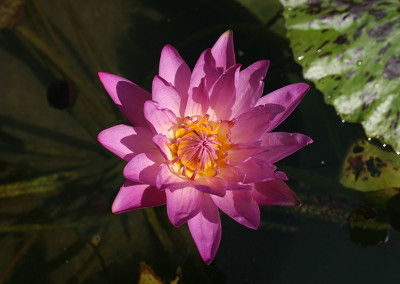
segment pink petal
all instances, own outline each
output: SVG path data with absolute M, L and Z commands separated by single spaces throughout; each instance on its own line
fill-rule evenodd
M 202 204 L 201 211 L 195 216 L 187 221 L 189 229 L 198 249 L 200 254 L 202 258 L 206 264 L 210 264 L 215 257 L 220 243 L 222 230 L 221 227 L 221 223 L 219 213 L 217 207 L 208 195 L 202 195 L 204 196 Z
M 232 190 L 227 192 L 224 197 L 212 196 L 211 197 L 217 206 L 226 214 L 239 223 L 249 228 L 253 229 L 257 229 L 260 223 L 260 213 L 258 203 L 254 199 L 251 194 L 249 190 Z
M 228 182 L 224 179 L 219 177 L 200 177 L 196 179 L 195 179 L 193 183 L 193 186 L 198 190 L 212 195 L 223 196 L 225 195 L 227 186 L 228 186 Z
M 145 184 L 139 184 L 132 181 L 126 180 L 123 186 L 122 186 L 115 199 L 112 206 L 112 213 L 116 214 L 132 210 L 162 205 L 166 203 L 165 192 L 158 190 L 156 187 Z
M 274 173 L 277 167 L 273 165 L 273 164 L 263 160 L 254 158 L 252 158 L 236 166 L 238 168 L 246 175 L 244 182 L 244 183 L 248 184 L 249 183 L 261 182 L 267 180 L 269 180 L 275 178 Z
M 171 161 L 173 157 L 170 148 L 168 147 L 169 143 L 170 145 L 169 140 L 165 135 L 161 134 L 156 134 L 152 139 L 152 140 L 165 159 L 167 161 Z
M 185 111 L 185 116 L 191 116 L 198 115 L 203 116 L 206 114 L 209 107 L 209 99 L 208 94 L 205 89 L 205 80 L 203 77 L 203 79 L 198 87 L 191 88 L 191 92 L 189 92 L 188 99 Z
M 147 128 L 139 127 L 134 127 L 126 125 L 117 125 L 110 128 L 106 129 L 99 133 L 98 140 L 104 147 L 125 160 L 128 161 L 138 154 L 144 152 L 153 152 L 157 149 L 151 144 L 152 135 L 151 131 Z
M 152 87 L 152 97 L 153 101 L 158 102 L 160 108 L 166 108 L 171 110 L 176 116 L 181 116 L 181 107 L 183 109 L 185 105 L 182 100 L 181 95 L 172 85 L 165 80 L 159 76 L 155 76 L 153 80 Z
M 270 126 L 267 130 L 268 131 L 272 130 L 288 117 L 297 106 L 300 102 L 310 87 L 304 83 L 295 83 L 297 84 L 292 84 L 284 87 L 264 96 L 257 102 L 256 106 L 268 104 L 278 104 L 284 107 L 286 110 L 275 116 Z
M 264 149 L 254 144 L 236 144 L 230 149 L 229 149 L 227 158 L 225 158 L 229 161 L 229 165 L 236 165 L 241 163 L 247 160 L 253 155 L 264 152 Z
M 189 219 L 194 217 L 201 209 L 202 193 L 192 187 L 184 187 L 186 188 L 174 189 L 165 189 L 167 204 L 167 213 L 170 220 L 173 225 L 177 227 L 185 223 Z
M 245 189 L 247 190 L 252 189 L 252 186 L 243 184 L 243 183 L 245 179 L 245 175 L 239 168 L 235 167 L 227 167 L 219 169 L 218 177 L 220 177 L 224 179 L 228 182 L 228 190 L 236 190 Z
M 313 142 L 311 138 L 302 134 L 297 133 L 275 132 L 265 133 L 261 138 L 261 147 L 265 147 L 269 150 L 255 156 L 258 158 L 263 159 L 272 163 L 276 162 L 295 152 L 301 148 Z
M 263 79 L 264 79 L 269 66 L 270 62 L 269 60 L 263 60 L 254 63 L 242 71 L 240 72 L 238 82 L 236 93 L 236 98 L 234 106 L 232 108 L 232 114 L 231 118 L 236 117 L 242 113 L 247 112 L 250 108 L 254 107 L 257 102 L 261 96 L 264 88 L 264 84 Z
M 282 106 L 274 104 L 268 104 L 255 107 L 237 117 L 233 126 L 231 130 L 231 138 L 234 143 L 251 143 L 256 141 L 269 129 L 271 125 L 271 121 L 285 109 Z
M 182 188 L 187 186 L 191 183 L 190 182 L 186 177 L 178 177 L 177 173 L 172 172 L 170 168 L 174 166 L 169 166 L 165 164 L 162 164 L 159 169 L 156 182 L 157 188 L 162 189 L 173 189 Z
M 251 192 L 253 196 L 259 205 L 270 205 L 293 206 L 297 206 L 301 204 L 301 203 L 295 193 L 281 180 L 273 180 L 259 183 L 255 183 L 252 191 Z
M 120 109 L 123 113 L 134 126 L 139 126 L 148 127 L 147 121 L 144 117 L 143 106 L 146 100 L 151 100 L 151 95 L 146 91 L 140 87 L 126 79 L 119 76 L 103 72 L 99 72 L 98 74 L 101 81 L 106 90 L 109 94 L 115 103 Z
M 236 64 L 235 57 L 233 41 L 233 34 L 232 30 L 228 30 L 223 34 L 220 37 L 214 45 L 211 50 L 212 54 L 216 61 L 216 66 L 224 71 Z
M 226 120 L 230 118 L 232 113 L 232 106 L 234 105 L 236 96 L 236 86 L 238 81 L 240 65 L 234 65 L 221 75 L 215 82 L 210 92 L 210 107 L 215 113 L 215 118 L 217 119 Z
M 159 75 L 174 86 L 178 90 L 182 97 L 184 104 L 186 104 L 187 94 L 190 81 L 191 73 L 189 68 L 185 62 L 181 57 L 176 49 L 170 45 L 166 45 L 163 49 L 161 53 L 159 68 Z
M 143 183 L 151 185 L 156 185 L 156 178 L 159 171 L 160 164 L 165 161 L 160 153 L 154 152 L 156 153 L 143 153 L 139 154 L 130 160 L 123 170 L 124 177 L 132 181 Z
M 147 101 L 144 105 L 144 114 L 146 118 L 151 125 L 155 133 L 165 134 L 169 138 L 173 138 L 174 134 L 174 128 L 177 124 L 177 119 L 175 115 L 172 111 L 168 109 L 164 109 L 160 108 L 157 102 L 151 101 Z
M 215 65 L 215 60 L 212 55 L 210 49 L 206 49 L 201 55 L 196 64 L 194 68 L 191 76 L 189 90 L 189 95 L 194 87 L 198 87 L 201 83 L 202 80 L 204 80 L 204 88 L 207 93 L 208 91 L 222 72 L 219 73 Z

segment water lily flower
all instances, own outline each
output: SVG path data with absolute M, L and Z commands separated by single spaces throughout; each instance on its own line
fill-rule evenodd
M 174 47 L 167 45 L 162 49 L 158 75 L 154 77 L 151 94 L 128 80 L 116 75 L 100 72 L 99 77 L 110 96 L 133 126 L 121 124 L 102 131 L 98 137 L 99 142 L 110 151 L 127 161 L 123 173 L 126 181 L 121 188 L 112 206 L 112 213 L 118 213 L 166 204 L 167 213 L 172 225 L 177 226 L 187 223 L 192 236 L 204 261 L 208 264 L 214 259 L 220 243 L 221 231 L 220 210 L 241 224 L 255 230 L 260 224 L 259 205 L 299 205 L 299 200 L 284 182 L 287 178 L 283 172 L 277 171 L 274 163 L 312 142 L 309 137 L 298 133 L 270 132 L 277 126 L 293 111 L 309 88 L 308 84 L 300 83 L 287 86 L 261 97 L 264 85 L 263 80 L 269 66 L 269 60 L 261 60 L 242 70 L 240 64 L 236 64 L 232 31 L 226 31 L 211 48 L 203 51 L 192 72 Z

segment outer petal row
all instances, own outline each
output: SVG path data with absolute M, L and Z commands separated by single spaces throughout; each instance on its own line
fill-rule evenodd
M 222 230 L 221 227 L 221 222 L 217 206 L 214 203 L 210 196 L 203 194 L 201 202 L 201 210 L 192 218 L 188 220 L 188 225 L 189 229 L 199 251 L 201 256 L 205 263 L 210 264 L 214 258 L 218 249 L 220 243 Z
M 256 229 L 258 228 L 260 221 L 260 213 L 258 204 L 252 196 L 249 190 L 232 190 L 227 192 L 225 197 L 211 196 L 216 205 L 225 213 L 233 219 L 239 223 L 249 228 Z
M 284 111 L 275 116 L 270 125 L 266 130 L 268 132 L 272 130 L 276 127 L 290 115 L 300 102 L 310 87 L 304 83 L 296 83 L 284 87 L 266 95 L 257 102 L 256 106 L 268 104 L 277 104 L 284 107 Z
M 143 107 L 145 102 L 146 101 L 151 99 L 151 95 L 146 91 L 140 87 L 128 80 L 119 76 L 103 72 L 99 72 L 98 75 L 106 90 L 109 94 L 115 103 L 120 109 L 127 118 L 131 121 L 134 126 L 140 126 L 147 127 L 148 125 L 144 115 Z
M 230 119 L 234 118 L 238 116 L 242 113 L 247 112 L 250 108 L 254 107 L 257 102 L 261 96 L 264 88 L 264 84 L 263 79 L 264 79 L 269 66 L 270 60 L 264 60 L 256 62 L 240 72 L 238 80 L 238 84 L 236 92 L 236 96 L 234 104 L 232 108 L 232 114 Z
M 303 147 L 313 142 L 312 139 L 305 135 L 298 133 L 274 132 L 269 133 L 264 133 L 260 140 L 261 142 L 260 146 L 267 150 L 259 154 L 255 155 L 258 158 L 263 159 L 271 163 L 274 163 L 290 155 L 298 150 Z
M 123 173 L 126 178 L 133 181 L 152 185 L 156 185 L 156 181 L 159 170 L 161 164 L 164 160 L 162 156 L 158 151 L 153 153 L 143 153 L 139 154 L 130 160 L 124 169 Z
M 135 156 L 140 153 L 147 152 L 153 152 L 157 150 L 152 142 L 151 144 L 152 135 L 151 131 L 147 128 L 141 127 L 134 127 L 126 125 L 117 125 L 110 128 L 106 129 L 99 133 L 98 140 L 104 147 L 125 160 L 129 161 Z
M 284 181 L 280 180 L 265 181 L 267 182 L 256 183 L 251 191 L 252 195 L 259 205 L 271 205 L 292 206 L 296 206 L 301 204 L 298 198 L 285 183 Z
M 224 71 L 236 64 L 234 49 L 233 38 L 233 34 L 232 30 L 229 30 L 222 34 L 214 45 L 211 50 L 212 54 L 216 61 L 216 64 L 217 68 L 221 68 L 223 72 Z
M 170 110 L 166 108 L 160 108 L 159 103 L 152 101 L 146 101 L 144 105 L 144 114 L 147 120 L 150 124 L 152 129 L 155 134 L 165 134 L 168 138 L 172 138 L 174 134 L 174 128 L 177 124 L 177 118 L 175 114 Z
M 272 121 L 281 113 L 286 109 L 280 105 L 276 104 L 265 104 L 253 108 L 237 117 L 231 131 L 231 139 L 236 143 L 251 143 L 255 141 L 259 140 L 262 134 L 266 132 L 271 126 Z
M 145 184 L 139 184 L 129 180 L 126 181 L 120 190 L 112 205 L 112 212 L 116 214 L 132 210 L 163 205 L 166 203 L 166 199 L 164 191 L 159 191 L 156 187 Z
M 166 45 L 163 49 L 161 53 L 159 68 L 159 76 L 160 76 L 175 87 L 178 90 L 182 97 L 183 102 L 185 105 L 191 74 L 190 70 L 185 62 L 181 57 L 176 49 L 170 45 Z
M 153 80 L 152 87 L 152 99 L 159 104 L 160 108 L 165 108 L 169 109 L 177 116 L 181 116 L 181 109 L 183 109 L 186 103 L 187 98 L 183 98 L 180 92 L 168 82 L 159 76 L 155 76 Z

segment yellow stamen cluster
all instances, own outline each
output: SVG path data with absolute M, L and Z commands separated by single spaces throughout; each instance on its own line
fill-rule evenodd
M 174 158 L 170 162 L 179 168 L 179 173 L 193 180 L 197 177 L 204 175 L 209 176 L 214 176 L 218 174 L 220 168 L 225 167 L 229 164 L 228 155 L 228 151 L 232 146 L 230 138 L 230 129 L 233 125 L 233 121 L 209 121 L 209 115 L 202 117 L 185 117 L 175 132 L 175 137 L 170 142 L 170 149 Z

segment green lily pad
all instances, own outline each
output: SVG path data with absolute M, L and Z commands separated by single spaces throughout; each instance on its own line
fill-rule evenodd
M 364 140 L 357 140 L 350 148 L 344 161 L 344 164 L 340 174 L 340 181 L 344 186 L 366 192 L 395 187 L 400 187 L 400 156 L 394 153 L 383 150 L 382 147 L 375 145 Z
M 368 137 L 376 137 L 386 144 L 391 144 L 396 151 L 400 151 L 400 45 L 400 1 L 368 0 L 370 1 L 356 0 L 347 1 L 341 0 L 332 1 L 324 0 L 280 0 L 285 8 L 284 14 L 289 37 L 296 61 L 303 66 L 304 77 L 314 82 L 317 88 L 323 92 L 326 102 L 333 105 L 343 120 L 362 123 Z

